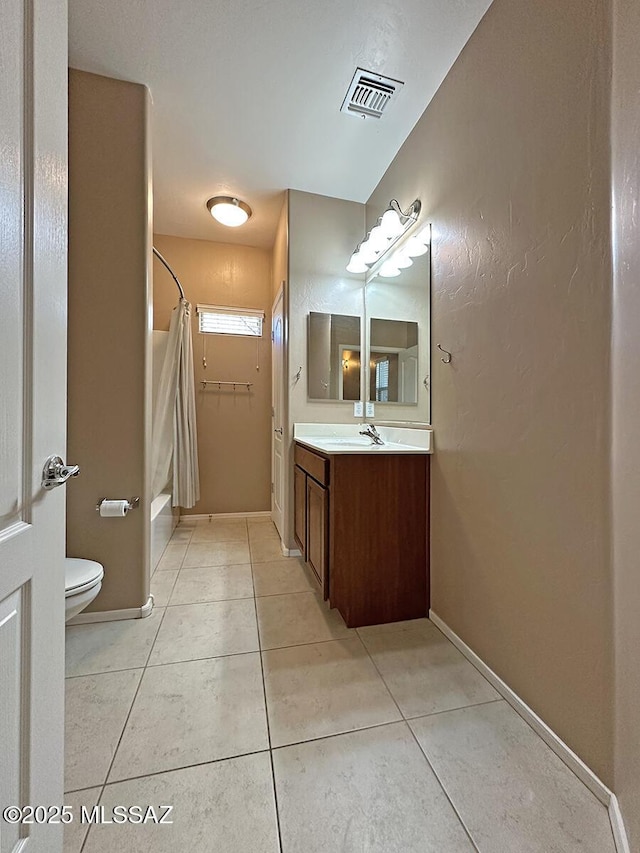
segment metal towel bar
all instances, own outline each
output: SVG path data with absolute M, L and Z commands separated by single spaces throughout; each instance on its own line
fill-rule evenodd
M 234 391 L 237 386 L 244 388 L 245 386 L 248 391 L 254 384 L 249 382 L 229 381 L 207 380 L 200 380 L 200 384 L 204 390 L 208 385 L 216 385 L 219 389 L 223 386 L 233 386 Z

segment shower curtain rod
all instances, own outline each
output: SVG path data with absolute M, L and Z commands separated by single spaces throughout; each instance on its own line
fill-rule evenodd
M 184 291 L 177 277 L 171 268 L 168 263 L 159 251 L 153 246 L 152 249 L 154 254 L 166 268 L 174 280 L 179 290 L 181 298 L 185 299 Z

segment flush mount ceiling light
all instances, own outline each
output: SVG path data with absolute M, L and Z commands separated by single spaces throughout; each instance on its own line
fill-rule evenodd
M 394 277 L 400 274 L 400 270 L 412 264 L 412 258 L 428 251 L 428 228 L 418 235 L 407 240 L 403 239 L 409 230 L 417 223 L 422 203 L 417 198 L 404 213 L 396 200 L 392 198 L 386 211 L 378 219 L 376 224 L 368 234 L 364 241 L 357 246 L 347 266 L 347 271 L 354 273 L 366 273 L 370 275 L 377 273 L 384 277 Z M 396 246 L 399 251 L 390 254 Z M 397 245 L 402 241 L 401 248 Z
M 207 200 L 207 207 L 212 216 L 219 222 L 224 225 L 231 227 L 237 227 L 244 224 L 252 215 L 251 207 L 243 201 L 237 198 L 229 196 L 217 196 Z

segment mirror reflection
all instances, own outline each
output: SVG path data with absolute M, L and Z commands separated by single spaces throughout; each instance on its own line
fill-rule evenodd
M 427 423 L 431 420 L 430 401 L 430 269 L 429 254 L 426 250 L 423 255 L 413 257 L 410 265 L 383 276 L 383 268 L 369 275 L 365 290 L 365 307 L 367 338 L 367 348 L 363 362 L 367 366 L 366 397 L 376 404 L 376 418 Z
M 312 400 L 356 401 L 360 399 L 361 351 L 361 317 L 317 312 L 310 312 L 308 327 L 308 397 Z
M 418 401 L 418 322 L 370 318 L 369 387 L 369 399 L 376 402 L 390 402 L 416 405 Z

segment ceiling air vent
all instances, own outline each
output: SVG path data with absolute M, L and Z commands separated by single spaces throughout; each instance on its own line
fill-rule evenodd
M 357 68 L 342 105 L 341 111 L 347 113 L 364 117 L 371 117 L 380 118 L 390 103 L 404 83 L 400 81 L 378 75 L 361 68 Z

